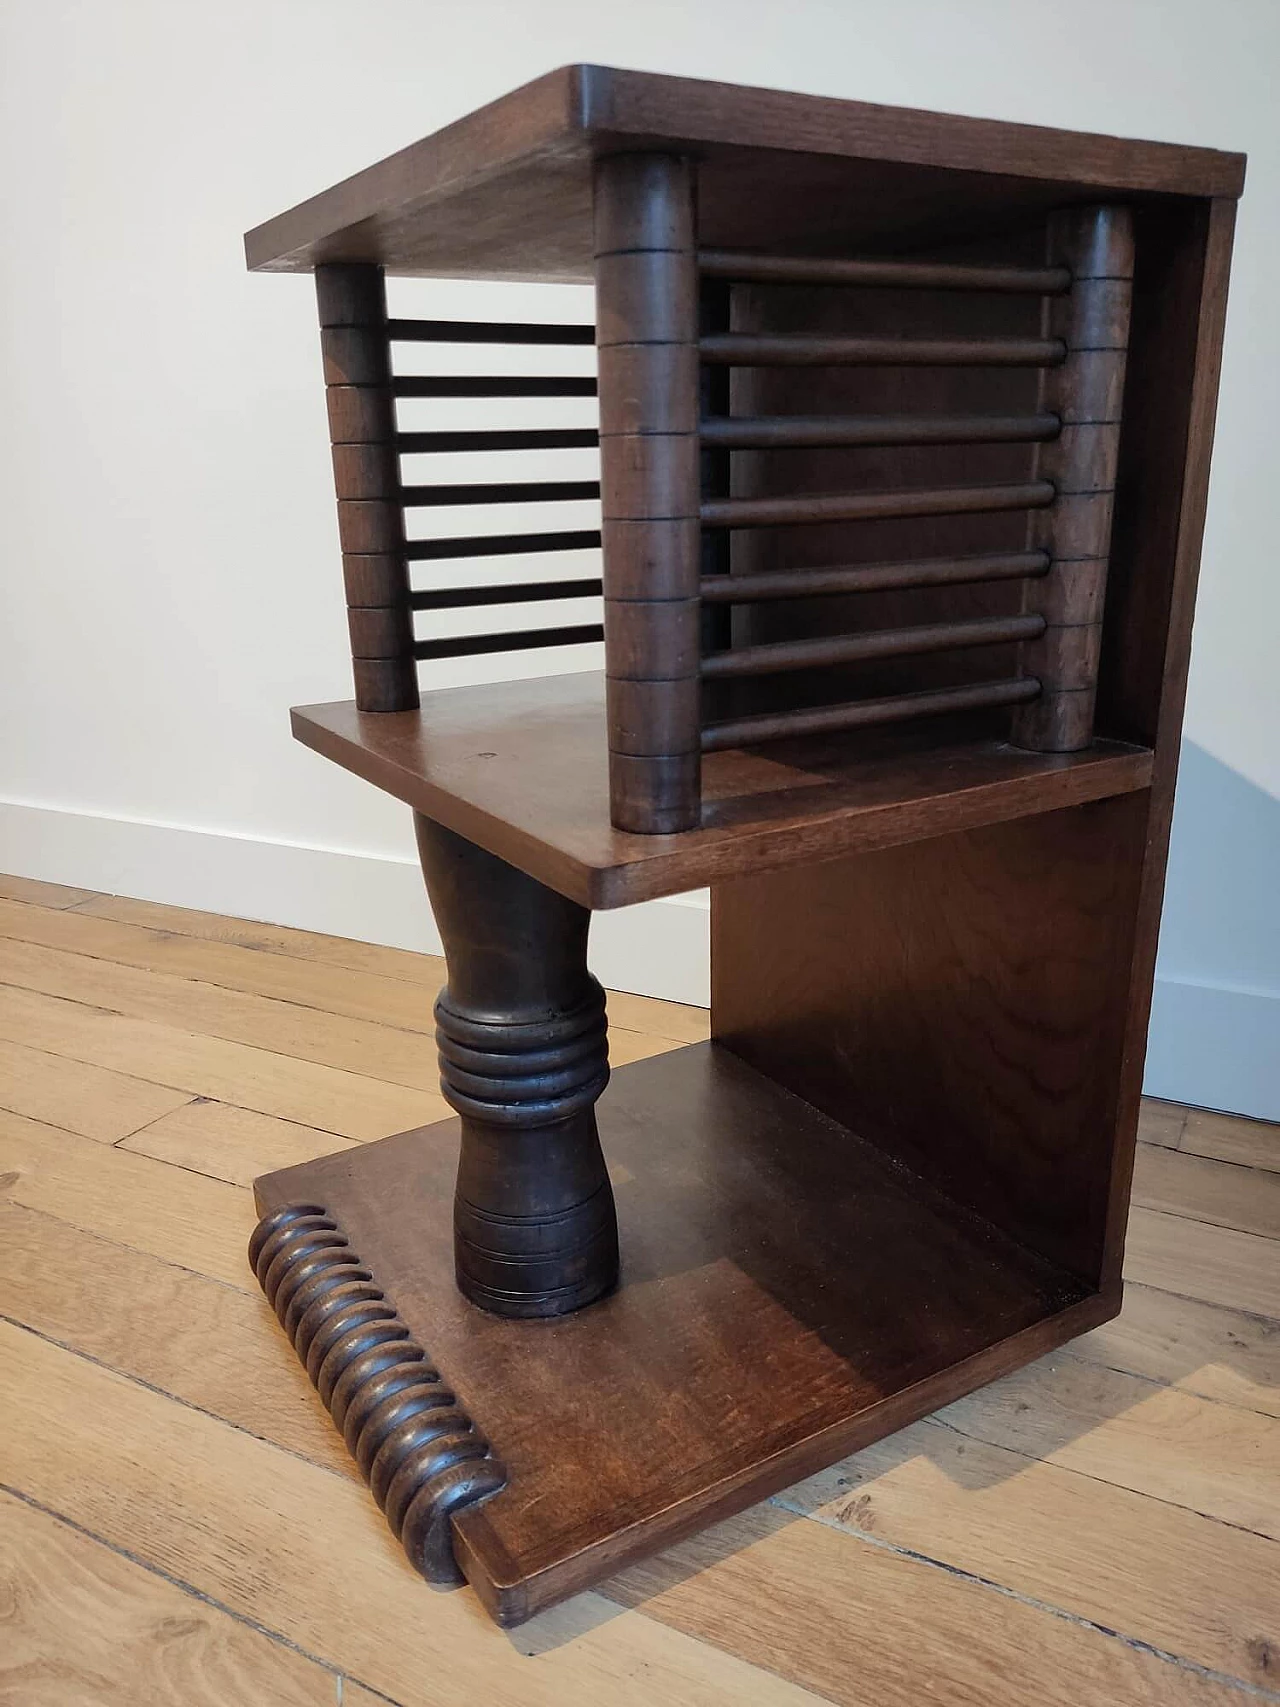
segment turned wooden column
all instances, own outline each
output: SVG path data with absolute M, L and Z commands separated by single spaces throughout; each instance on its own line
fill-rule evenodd
M 698 307 L 692 171 L 688 160 L 661 153 L 603 157 L 596 163 L 594 183 L 594 246 L 599 382 L 604 615 L 612 823 L 620 829 L 659 834 L 692 829 L 700 818 Z
M 1049 216 L 1046 263 L 1068 267 L 1073 278 L 1069 292 L 1045 298 L 1045 332 L 1066 344 L 1065 360 L 1042 372 L 1039 408 L 1057 415 L 1062 425 L 1057 436 L 1038 448 L 1035 473 L 1052 481 L 1057 495 L 1051 507 L 1031 512 L 1027 544 L 1051 554 L 1048 575 L 1025 582 L 1024 609 L 1044 617 L 1044 633 L 1021 647 L 1021 669 L 1041 681 L 1041 695 L 1014 713 L 1013 744 L 1036 751 L 1079 751 L 1092 741 L 1128 341 L 1133 271 L 1133 237 L 1130 211 L 1121 205 L 1064 209 Z
M 491 1312 L 508 1317 L 545 1317 L 574 1311 L 611 1290 L 618 1277 L 618 1243 L 613 1197 L 599 1142 L 594 1106 L 609 1077 L 604 990 L 585 968 L 590 911 L 437 823 L 415 814 L 418 844 L 428 891 L 445 949 L 449 978 L 435 1008 L 442 1094 L 461 1117 L 461 1148 L 454 1209 L 455 1257 L 458 1286 L 469 1299 Z

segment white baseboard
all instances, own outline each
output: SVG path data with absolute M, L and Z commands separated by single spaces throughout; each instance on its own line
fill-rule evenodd
M 416 859 L 380 856 L 0 801 L 0 870 L 33 878 L 438 954 L 441 947 Z M 590 957 L 594 973 L 610 988 L 705 1006 L 709 1004 L 709 915 L 696 896 L 660 900 L 594 915 Z
M 1280 1122 L 1280 995 L 1260 990 L 1246 990 L 1156 976 L 1144 1084 L 1145 1093 L 1163 1099 Z
M 0 871 L 427 952 L 441 951 L 416 860 L 270 841 L 225 833 L 0 802 Z M 1280 996 L 1157 977 L 1144 1089 L 1152 1096 L 1274 1120 L 1280 1119 Z M 709 915 L 701 893 L 595 914 L 590 959 L 597 976 L 612 988 L 700 1005 L 709 1004 Z

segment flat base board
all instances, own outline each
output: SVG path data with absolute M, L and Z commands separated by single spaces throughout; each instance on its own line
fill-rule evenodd
M 611 1297 L 568 1319 L 511 1323 L 485 1314 L 459 1296 L 452 1273 L 451 1201 L 459 1129 L 451 1120 L 265 1176 L 255 1185 L 262 1213 L 305 1201 L 325 1206 L 508 1469 L 507 1487 L 452 1519 L 457 1562 L 495 1618 L 512 1625 L 649 1552 L 779 1489 L 1116 1314 L 1120 1297 L 1098 1295 L 939 1195 L 917 1177 L 713 1043 L 689 1047 L 619 1069 L 599 1105 L 599 1127 L 616 1194 L 623 1256 L 622 1284 Z

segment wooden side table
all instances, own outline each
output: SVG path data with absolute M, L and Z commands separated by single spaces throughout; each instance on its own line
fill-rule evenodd
M 459 1118 L 263 1177 L 251 1257 L 268 1296 L 412 1562 L 435 1583 L 468 1579 L 497 1620 L 513 1624 L 636 1557 L 791 1482 L 1115 1315 L 1121 1259 L 1209 462 L 1234 210 L 1241 156 L 586 67 L 558 70 L 249 233 L 251 268 L 316 273 L 356 700 L 294 710 L 297 738 L 411 806 L 449 973 L 436 1010 L 443 1091 Z M 591 910 L 711 885 L 714 1041 L 608 1072 L 604 994 L 585 968 Z M 404 374 L 395 353 L 434 343 L 598 346 L 597 429 L 401 430 L 398 398 L 596 396 L 595 379 Z M 388 319 L 383 273 L 595 281 L 595 327 Z M 599 446 L 599 481 L 407 484 L 401 456 Z M 419 662 L 604 637 L 605 671 L 419 694 Z M 405 510 L 600 496 L 602 529 L 410 538 Z M 603 594 L 603 621 L 522 629 L 522 606 Z M 604 581 L 555 574 L 561 554 L 599 544 Z M 494 611 L 487 631 L 447 639 L 432 612 Z

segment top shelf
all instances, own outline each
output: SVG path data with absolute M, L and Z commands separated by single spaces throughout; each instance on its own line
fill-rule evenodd
M 1144 789 L 1150 785 L 1152 759 L 1148 750 L 1102 740 L 1084 752 L 1059 755 L 1022 752 L 994 739 L 929 741 L 908 730 L 872 741 L 859 735 L 710 754 L 704 760 L 702 826 L 677 835 L 636 835 L 610 825 L 603 677 L 592 672 L 424 694 L 420 712 L 360 713 L 350 701 L 294 709 L 293 733 L 306 745 L 587 907 L 605 909 L 701 887 L 717 880 L 907 843 Z
M 1243 155 L 577 64 L 551 72 L 248 232 L 245 242 L 250 269 L 306 272 L 322 261 L 376 261 L 395 274 L 588 281 L 592 274 L 590 163 L 598 155 L 657 147 L 698 159 L 701 239 L 710 248 L 738 248 L 760 229 L 764 211 L 777 244 L 817 252 L 837 228 L 848 247 L 926 240 L 950 224 L 968 229 L 1103 194 L 1127 199 L 1152 194 L 1236 197 L 1243 187 Z

